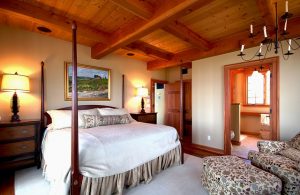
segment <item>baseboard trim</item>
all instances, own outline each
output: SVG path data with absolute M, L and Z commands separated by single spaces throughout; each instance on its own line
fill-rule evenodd
M 253 132 L 245 131 L 241 131 L 241 134 L 251 135 L 258 136 L 261 134 L 258 132 Z
M 234 145 L 241 145 L 241 143 L 242 142 L 238 141 L 231 140 L 231 143 Z
M 224 150 L 219 149 L 197 144 L 191 144 L 193 143 L 187 144 L 184 143 L 183 145 L 184 151 L 185 153 L 192 154 L 192 155 L 204 157 L 205 156 L 213 156 L 218 155 L 216 156 L 224 155 Z

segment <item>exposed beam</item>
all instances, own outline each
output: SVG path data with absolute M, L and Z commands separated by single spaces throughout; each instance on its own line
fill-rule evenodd
M 180 64 L 204 58 L 223 54 L 239 50 L 241 43 L 245 44 L 246 48 L 254 47 L 259 45 L 259 43 L 263 40 L 263 36 L 256 36 L 252 39 L 247 38 L 249 34 L 248 30 L 224 38 L 219 40 L 213 44 L 212 50 L 199 52 L 199 50 L 195 49 L 191 49 L 175 54 L 170 61 L 155 60 L 147 63 L 147 70 L 154 70 L 169 67 L 180 65 Z M 288 31 L 289 33 L 287 37 L 292 38 L 300 37 L 300 25 L 298 25 L 300 22 L 300 17 L 296 17 L 298 18 L 293 18 L 289 20 L 289 26 Z M 273 35 L 274 37 L 274 32 Z
M 72 22 L 71 20 L 63 16 L 58 15 L 52 12 L 47 11 L 42 9 L 41 8 L 22 1 L 0 0 L 0 12 L 10 15 L 14 15 L 14 16 L 40 24 L 52 29 L 57 29 L 65 31 L 69 33 L 70 31 L 70 25 Z M 108 34 L 104 32 L 96 30 L 82 23 L 77 23 L 78 29 L 78 36 L 83 37 L 88 37 L 93 40 L 103 43 L 107 43 L 108 38 Z
M 275 1 L 271 0 L 256 0 L 256 3 L 260 12 L 261 15 L 266 25 L 271 27 L 274 28 L 275 28 L 276 20 L 274 3 L 273 2 Z
M 165 51 L 156 47 L 141 41 L 136 41 L 126 46 L 125 49 L 127 49 L 138 53 L 142 53 L 143 55 L 147 55 L 155 58 L 159 58 L 162 60 L 171 60 L 171 59 L 173 55 L 172 53 Z
M 167 32 L 170 33 L 183 40 L 198 48 L 206 50 L 210 49 L 210 43 L 199 35 L 178 21 L 175 21 L 162 28 Z M 150 4 L 144 1 L 132 0 L 131 1 L 127 0 L 110 0 L 120 7 L 143 19 L 147 21 L 150 20 L 153 14 L 152 8 Z M 199 4 L 198 4 L 197 6 L 204 6 Z M 198 7 L 194 7 L 195 10 Z
M 191 30 L 183 24 L 177 21 L 176 21 L 162 28 L 166 31 L 189 43 L 201 49 L 207 50 L 211 48 L 211 46 L 209 42 L 193 31 Z
M 210 0 L 182 0 L 180 1 L 163 1 L 166 3 L 161 5 L 153 15 L 152 19 L 146 22 L 142 21 L 135 24 L 132 24 L 120 29 L 112 35 L 107 46 L 103 46 L 103 44 L 98 44 L 93 47 L 91 52 L 92 58 L 100 58 L 108 54 L 121 47 L 123 47 L 134 41 L 139 39 L 143 37 L 156 29 L 160 28 L 171 22 L 175 20 L 181 16 L 191 12 L 195 9 L 205 5 L 212 1 Z
M 199 50 L 193 49 L 188 50 L 175 54 L 171 60 L 167 62 L 158 60 L 153 60 L 155 61 L 148 62 L 147 66 L 148 70 L 153 70 L 158 69 L 175 66 L 179 65 L 183 63 L 204 58 L 222 54 L 239 50 L 241 43 L 245 44 L 247 48 L 257 46 L 260 42 L 264 38 L 257 36 L 253 39 L 241 39 L 241 37 L 247 37 L 250 32 L 246 31 L 245 32 L 237 33 L 233 35 L 220 40 L 213 45 L 213 49 L 209 50 L 210 51 L 199 52 Z M 300 17 L 289 20 L 290 28 L 288 29 L 289 33 L 288 37 L 291 38 L 300 37 L 300 25 L 296 25 L 300 23 Z
M 112 2 L 118 6 L 128 11 L 142 19 L 146 20 L 150 19 L 153 15 L 153 8 L 148 2 L 139 0 L 111 0 L 111 2 Z

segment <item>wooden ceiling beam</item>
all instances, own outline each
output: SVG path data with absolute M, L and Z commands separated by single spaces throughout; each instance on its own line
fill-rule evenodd
M 57 29 L 65 31 L 69 33 L 70 32 L 70 28 L 72 21 L 66 17 L 58 15 L 52 12 L 47 11 L 42 9 L 41 8 L 22 1 L 0 0 L 0 12 L 10 15 L 13 15 L 20 18 L 31 21 L 49 28 L 53 30 Z M 87 37 L 93 40 L 103 43 L 107 43 L 109 37 L 107 33 L 99 31 L 84 24 L 77 21 L 78 31 L 78 36 Z
M 273 0 L 256 0 L 256 3 L 259 11 L 265 23 L 268 27 L 275 28 L 276 20 L 276 15 L 275 11 L 274 2 Z
M 114 33 L 111 37 L 107 46 L 103 46 L 103 44 L 98 44 L 92 47 L 91 54 L 92 58 L 98 59 L 114 51 L 119 48 L 123 47 L 134 41 L 138 40 L 151 32 L 175 20 L 181 16 L 191 12 L 195 9 L 205 5 L 211 2 L 213 0 L 181 0 L 179 1 L 164 1 L 165 3 L 160 6 L 149 21 L 143 22 L 137 22 L 136 24 L 132 24 L 120 29 Z
M 165 51 L 156 47 L 141 41 L 136 41 L 126 46 L 125 49 L 130 50 L 135 52 L 140 53 L 144 55 L 147 55 L 151 57 L 158 58 L 162 60 L 171 60 L 171 59 L 173 55 L 172 53 Z
M 206 40 L 196 33 L 187 27 L 183 24 L 177 21 L 174 22 L 162 28 L 166 31 L 171 34 L 172 34 L 181 39 L 195 46 L 200 49 L 207 50 L 211 49 L 211 44 Z
M 111 2 L 112 2 L 118 6 L 128 11 L 134 15 L 145 20 L 146 20 L 150 19 L 153 15 L 153 8 L 150 4 L 145 1 L 137 0 L 111 0 Z
M 183 24 L 178 21 L 174 21 L 162 28 L 162 29 L 169 33 L 198 48 L 201 49 L 207 50 L 211 48 L 209 42 Z M 153 10 L 152 6 L 148 3 L 143 1 L 135 0 L 131 0 L 129 3 L 129 0 L 110 0 L 120 7 L 130 12 L 138 17 L 143 19 L 147 21 L 150 20 L 153 15 Z M 203 5 L 199 3 L 197 6 L 202 7 Z M 186 14 L 190 13 L 191 12 L 187 12 Z M 195 8 L 193 9 L 197 9 L 197 7 Z
M 241 43 L 245 44 L 245 47 L 248 48 L 259 46 L 259 44 L 263 39 L 262 35 L 260 36 L 256 36 L 252 39 L 248 39 L 249 31 L 243 31 L 245 32 L 240 32 L 224 38 L 217 41 L 213 43 L 213 48 L 208 51 L 200 51 L 196 49 L 191 49 L 175 54 L 174 55 L 171 60 L 167 61 L 155 60 L 147 63 L 147 70 L 155 70 L 175 66 L 188 62 L 214 56 L 223 54 L 231 52 L 237 51 L 237 55 L 240 48 Z M 289 34 L 288 34 L 287 38 L 293 38 L 300 37 L 300 16 L 295 18 L 289 19 L 289 26 L 288 30 Z

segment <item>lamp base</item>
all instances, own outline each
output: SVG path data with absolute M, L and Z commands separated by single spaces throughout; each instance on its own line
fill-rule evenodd
M 141 103 L 141 108 L 142 108 L 140 112 L 141 113 L 146 113 L 144 107 L 144 100 L 142 96 Z
M 16 122 L 20 121 L 20 118 L 18 114 L 19 110 L 19 103 L 17 93 L 15 92 L 12 98 L 12 103 L 11 107 L 12 111 L 13 114 L 11 118 L 11 122 Z
M 12 122 L 19 122 L 20 120 L 20 118 L 18 114 L 14 114 L 13 116 L 12 114 L 11 121 Z

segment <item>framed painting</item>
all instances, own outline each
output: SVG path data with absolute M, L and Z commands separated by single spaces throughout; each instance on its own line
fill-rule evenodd
M 110 100 L 110 78 L 111 70 L 109 69 L 93 66 L 88 65 L 78 64 L 77 71 L 77 83 L 78 101 L 96 101 L 100 100 L 105 101 Z M 71 100 L 72 94 L 72 62 L 65 62 L 65 100 Z

